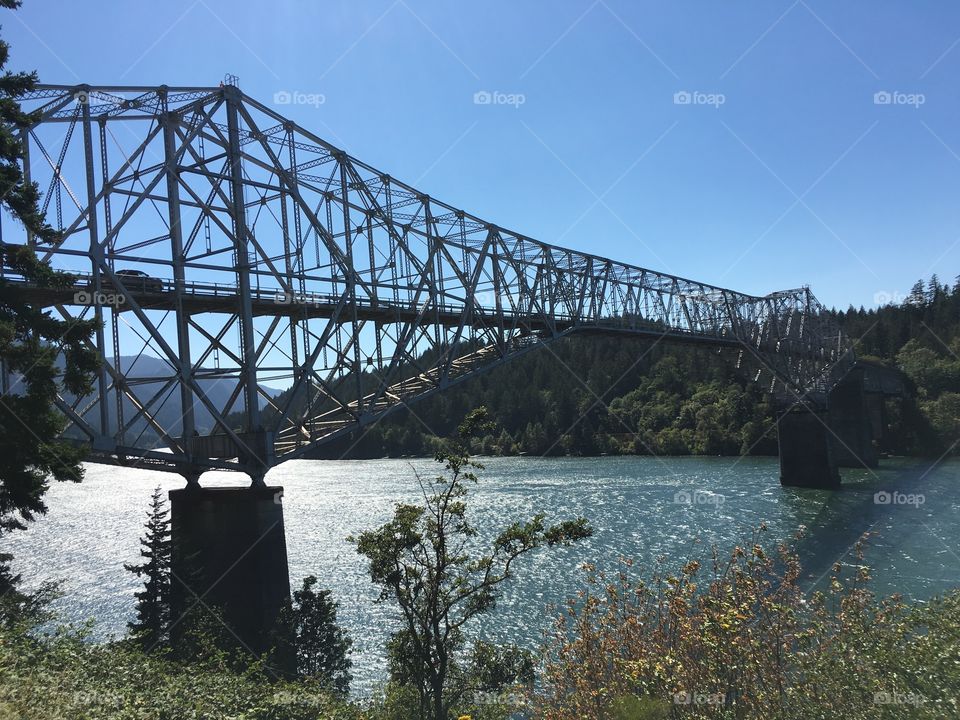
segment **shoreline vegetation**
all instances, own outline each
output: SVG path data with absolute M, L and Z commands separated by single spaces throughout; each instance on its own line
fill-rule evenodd
M 669 718 L 846 719 L 960 717 L 960 590 L 922 603 L 907 603 L 898 597 L 877 598 L 868 590 L 869 570 L 861 561 L 866 535 L 857 545 L 853 565 L 834 564 L 826 591 L 807 595 L 800 590 L 801 565 L 786 543 L 770 547 L 762 526 L 730 550 L 715 548 L 707 556 L 640 569 L 624 558 L 605 572 L 590 564 L 579 567 L 587 587 L 562 608 L 537 657 L 509 656 L 490 646 L 478 646 L 450 686 L 449 706 L 441 717 L 476 720 L 582 720 L 665 720 Z M 278 678 L 268 657 L 255 659 L 218 641 L 211 627 L 198 631 L 194 655 L 187 659 L 170 652 L 146 651 L 135 637 L 103 644 L 89 643 L 83 627 L 42 633 L 35 628 L 45 614 L 4 615 L 0 627 L 0 720 L 178 720 L 188 718 L 263 720 L 419 720 L 436 716 L 422 712 L 408 681 L 394 673 L 371 699 L 351 700 L 317 676 Z

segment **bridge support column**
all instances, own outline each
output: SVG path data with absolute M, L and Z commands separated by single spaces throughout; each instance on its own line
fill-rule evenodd
M 855 367 L 844 380 L 831 390 L 827 402 L 829 410 L 829 424 L 834 433 L 833 442 L 836 461 L 840 467 L 861 468 L 878 468 L 879 458 L 877 447 L 874 443 L 875 433 L 864 387 L 864 370 Z
M 867 393 L 865 398 L 868 419 L 872 438 L 878 446 L 882 446 L 886 437 L 887 420 L 885 399 L 883 395 L 876 393 Z
M 186 470 L 181 473 L 187 483 L 187 487 L 190 489 L 196 489 L 200 488 L 199 481 L 201 473 L 193 470 Z
M 257 655 L 269 649 L 271 632 L 281 607 L 289 599 L 290 593 L 280 487 L 253 487 L 249 488 L 189 486 L 183 489 L 170 491 L 172 542 L 173 546 L 171 600 L 174 622 L 188 611 L 195 614 L 209 615 L 208 607 L 217 610 L 245 647 Z M 177 622 L 173 629 L 174 643 L 190 623 L 188 618 Z
M 822 489 L 839 489 L 840 477 L 833 450 L 830 431 L 827 426 L 828 413 L 799 405 L 782 415 L 778 424 L 780 479 L 782 485 L 787 486 Z

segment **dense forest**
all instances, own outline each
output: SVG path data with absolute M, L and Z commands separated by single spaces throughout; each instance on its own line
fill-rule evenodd
M 319 451 L 323 457 L 362 458 L 426 454 L 433 451 L 437 437 L 447 436 L 469 409 L 484 404 L 491 412 L 500 431 L 477 441 L 475 452 L 492 455 L 700 454 L 705 455 L 776 454 L 775 407 L 760 387 L 735 368 L 735 353 L 616 337 L 571 337 L 537 350 L 400 411 L 353 437 Z M 935 277 L 917 283 L 905 301 L 869 310 L 852 308 L 833 313 L 854 341 L 858 355 L 875 357 L 902 370 L 908 376 L 914 397 L 888 403 L 888 423 L 882 450 L 899 454 L 937 454 L 958 449 L 953 444 L 960 435 L 960 278 L 951 289 Z

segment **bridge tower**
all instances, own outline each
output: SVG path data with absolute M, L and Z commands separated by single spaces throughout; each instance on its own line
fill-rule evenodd
M 240 385 L 243 389 L 243 431 L 240 446 L 226 447 L 221 454 L 235 457 L 252 482 L 249 488 L 199 487 L 200 467 L 190 466 L 183 473 L 188 487 L 170 492 L 172 544 L 172 607 L 175 618 L 194 610 L 219 612 L 242 647 L 258 656 L 271 648 L 273 629 L 290 592 L 282 503 L 283 487 L 266 487 L 264 478 L 271 465 L 272 444 L 261 422 L 256 343 L 251 285 L 256 253 L 247 219 L 239 105 L 243 96 L 235 84 L 227 82 L 222 89 L 226 112 L 227 194 L 238 306 Z M 176 123 L 174 119 L 164 126 L 170 232 L 174 247 L 174 295 L 182 304 L 183 270 L 179 214 L 180 189 L 176 178 L 178 157 L 172 131 Z M 193 443 L 188 452 L 207 457 L 217 454 L 210 443 L 193 435 L 193 398 L 188 385 L 182 382 L 183 435 Z M 190 368 L 188 314 L 177 312 L 181 362 Z

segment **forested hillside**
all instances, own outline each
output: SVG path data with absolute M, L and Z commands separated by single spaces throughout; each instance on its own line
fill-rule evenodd
M 498 422 L 500 433 L 483 438 L 476 450 L 485 454 L 703 454 L 707 455 L 776 454 L 775 410 L 761 389 L 734 367 L 735 353 L 615 337 L 573 337 L 535 351 L 387 418 L 358 436 L 321 451 L 323 457 L 380 457 L 430 453 L 434 437 L 448 435 L 468 409 L 485 404 Z M 878 357 L 903 369 L 916 386 L 916 400 L 890 404 L 887 451 L 904 454 L 934 454 L 948 449 L 960 433 L 960 281 L 952 289 L 933 278 L 927 283 L 919 282 L 906 301 L 872 310 L 851 309 L 834 313 L 855 341 L 858 354 Z
M 901 407 L 899 447 L 892 448 L 898 452 L 938 455 L 947 451 L 957 453 L 960 440 L 960 275 L 951 289 L 934 275 L 929 281 L 916 283 L 904 302 L 869 311 L 852 309 L 836 314 L 854 340 L 859 354 L 880 357 L 901 369 L 914 384 L 915 403 L 906 403 Z

